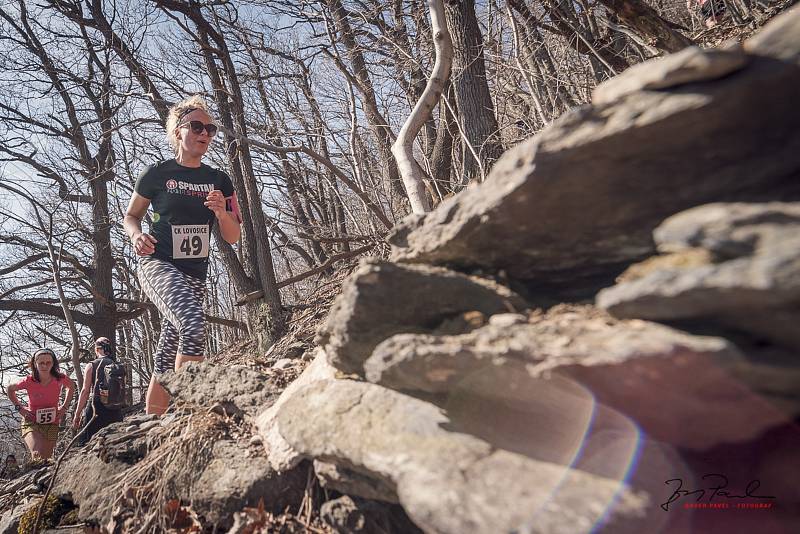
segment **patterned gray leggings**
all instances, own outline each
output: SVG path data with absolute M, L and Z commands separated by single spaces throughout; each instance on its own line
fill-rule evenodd
M 177 352 L 189 356 L 203 356 L 205 344 L 205 322 L 203 312 L 203 303 L 205 295 L 205 281 L 183 273 L 170 262 L 150 257 L 144 257 L 139 260 L 138 277 L 143 290 L 162 315 L 161 334 L 154 357 L 154 371 L 159 374 L 174 368 Z

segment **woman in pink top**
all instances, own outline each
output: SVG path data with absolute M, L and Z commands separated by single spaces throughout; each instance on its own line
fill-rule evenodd
M 8 386 L 7 393 L 23 420 L 21 427 L 23 437 L 33 459 L 48 459 L 52 456 L 58 436 L 58 424 L 67 411 L 73 396 L 74 386 L 72 380 L 60 371 L 55 354 L 49 349 L 43 348 L 35 352 L 28 364 L 32 374 L 19 382 Z M 20 390 L 26 390 L 28 397 L 27 407 L 21 404 L 15 393 Z M 58 406 L 63 387 L 67 390 L 64 403 Z

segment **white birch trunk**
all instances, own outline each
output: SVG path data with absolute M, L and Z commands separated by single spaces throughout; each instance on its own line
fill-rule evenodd
M 431 210 L 426 194 L 422 169 L 413 154 L 414 141 L 421 128 L 429 118 L 440 97 L 450 73 L 453 57 L 452 41 L 445 21 L 443 0 L 428 0 L 432 31 L 436 55 L 436 59 L 431 76 L 422 95 L 409 116 L 392 147 L 392 152 L 396 160 L 413 213 L 425 213 Z

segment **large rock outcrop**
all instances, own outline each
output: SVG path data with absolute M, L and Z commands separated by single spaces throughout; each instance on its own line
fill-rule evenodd
M 654 237 L 660 252 L 664 254 L 632 267 L 616 286 L 601 291 L 597 298 L 598 304 L 617 317 L 670 321 L 702 319 L 705 324 L 713 323 L 746 333 L 795 350 L 800 349 L 800 332 L 797 327 L 800 322 L 800 203 L 764 203 L 760 204 L 716 204 L 699 207 L 670 217 L 655 230 Z
M 98 521 L 103 527 L 113 523 L 118 528 L 128 528 L 143 520 L 141 516 L 127 518 L 125 508 L 163 506 L 173 499 L 188 504 L 210 524 L 222 529 L 231 526 L 234 514 L 246 506 L 258 506 L 261 501 L 271 510 L 279 512 L 290 506 L 297 506 L 301 500 L 306 478 L 305 470 L 288 470 L 279 474 L 271 467 L 262 447 L 249 443 L 245 436 L 232 431 L 227 414 L 182 412 L 169 415 L 159 421 L 151 416 L 137 416 L 105 428 L 94 437 L 83 451 L 75 451 L 66 458 L 56 478 L 53 494 L 76 503 L 80 519 Z M 212 405 L 223 405 L 223 398 L 206 400 Z
M 587 389 L 598 402 L 626 414 L 654 438 L 677 446 L 704 449 L 721 443 L 746 441 L 755 438 L 766 429 L 788 422 L 789 418 L 778 411 L 766 412 L 761 404 L 752 402 L 755 395 L 732 376 L 732 372 L 743 372 L 747 360 L 732 344 L 720 338 L 693 336 L 657 324 L 644 321 L 620 321 L 589 307 L 554 310 L 543 316 L 532 316 L 532 322 L 498 326 L 491 324 L 467 334 L 456 336 L 396 335 L 379 344 L 365 365 L 368 380 L 397 390 L 433 393 L 472 392 L 488 401 L 493 398 L 515 406 L 517 418 L 526 411 L 538 413 L 539 417 L 528 418 L 538 429 L 549 420 L 563 425 L 562 416 L 570 411 L 568 405 L 556 402 L 563 392 L 545 395 L 551 377 L 567 378 Z M 502 416 L 502 409 L 496 406 L 492 411 L 497 419 Z M 741 425 L 742 418 L 753 421 L 751 425 Z M 685 425 L 691 418 L 697 425 Z
M 198 409 L 212 409 L 231 415 L 250 418 L 254 416 L 277 399 L 283 389 L 270 380 L 270 374 L 242 365 L 213 365 L 207 362 L 197 363 L 193 362 L 181 369 L 180 373 L 170 372 L 165 373 L 158 379 L 163 387 L 171 394 L 173 404 L 186 405 Z
M 325 348 L 332 365 L 347 373 L 363 374 L 362 365 L 376 345 L 385 338 L 397 333 L 408 332 L 424 333 L 444 328 L 466 312 L 478 311 L 486 315 L 523 308 L 526 304 L 511 291 L 498 284 L 444 269 L 426 266 L 406 266 L 366 259 L 346 283 L 321 329 L 316 341 Z
M 794 9 L 746 44 L 743 50 L 707 51 L 692 50 L 624 72 L 598 89 L 599 103 L 570 111 L 536 136 L 508 151 L 496 164 L 486 182 L 442 203 L 434 212 L 406 219 L 392 236 L 392 260 L 505 272 L 534 298 L 545 296 L 571 299 L 591 296 L 598 289 L 609 284 L 627 265 L 653 254 L 652 230 L 668 216 L 695 206 L 716 201 L 800 199 L 800 129 L 800 109 L 797 105 L 797 88 L 800 84 L 800 32 L 790 33 L 797 25 L 799 9 Z M 724 68 L 705 72 L 697 65 L 716 66 L 724 61 Z M 669 74 L 659 73 L 666 61 Z
M 317 381 L 334 378 L 337 372 L 335 368 L 329 365 L 327 357 L 323 350 L 318 349 L 312 361 L 299 377 L 291 383 L 273 403 L 259 414 L 256 420 L 257 427 L 271 464 L 276 470 L 283 471 L 293 468 L 302 460 L 302 456 L 289 445 L 277 429 L 276 417 L 281 406 L 301 388 Z
M 392 235 L 393 258 L 399 265 L 376 261 L 362 265 L 337 301 L 318 339 L 331 365 L 341 372 L 307 381 L 281 399 L 281 406 L 262 415 L 268 430 L 286 443 L 292 459 L 311 458 L 326 486 L 352 494 L 400 503 L 415 523 L 428 532 L 588 532 L 602 530 L 597 513 L 609 512 L 605 532 L 707 531 L 708 524 L 690 511 L 663 513 L 671 480 L 702 488 L 709 469 L 723 469 L 735 486 L 756 478 L 791 499 L 795 493 L 773 462 L 749 462 L 748 454 L 772 451 L 782 455 L 800 444 L 792 423 L 799 397 L 792 389 L 798 362 L 785 359 L 778 365 L 750 345 L 763 343 L 792 348 L 796 274 L 794 215 L 773 201 L 800 197 L 800 139 L 794 95 L 800 82 L 800 34 L 790 34 L 800 19 L 797 8 L 745 45 L 717 51 L 690 50 L 631 70 L 597 90 L 595 104 L 569 113 L 539 135 L 506 154 L 485 182 L 442 204 L 430 214 L 408 217 Z M 597 300 L 621 321 L 592 306 L 556 306 L 546 311 L 508 303 L 507 291 L 476 280 L 475 275 L 495 275 L 536 304 L 593 297 L 627 268 L 617 287 L 606 289 Z M 702 224 L 683 213 L 652 233 L 669 216 L 722 199 L 762 203 L 759 207 L 712 206 L 697 208 Z M 788 509 L 772 516 L 778 529 L 796 522 L 797 514 Z M 670 257 L 630 266 L 656 253 L 656 242 L 669 248 Z M 718 293 L 694 294 L 699 279 L 717 283 Z M 720 523 L 726 532 L 750 523 L 732 515 Z M 622 490 L 618 507 L 605 499 L 614 485 Z M 735 285 L 738 296 L 722 291 Z M 755 308 L 764 318 L 748 318 Z
M 599 523 L 610 509 L 610 524 L 616 525 L 616 532 L 639 532 L 646 515 L 647 497 L 628 490 L 623 483 L 500 449 L 474 436 L 448 430 L 450 422 L 446 414 L 435 405 L 375 385 L 347 380 L 327 380 L 306 386 L 284 404 L 278 415 L 281 433 L 293 447 L 308 456 L 340 464 L 390 483 L 395 487 L 400 502 L 414 522 L 428 532 L 510 532 L 514 530 L 542 533 L 577 532 Z

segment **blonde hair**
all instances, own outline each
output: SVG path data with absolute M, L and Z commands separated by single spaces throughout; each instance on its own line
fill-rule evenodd
M 185 115 L 195 110 L 201 110 L 210 115 L 209 109 L 203 98 L 199 95 L 194 95 L 177 103 L 170 108 L 166 122 L 166 130 L 167 140 L 174 153 L 178 154 L 179 142 L 176 135 L 176 129 Z

